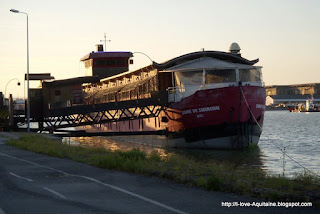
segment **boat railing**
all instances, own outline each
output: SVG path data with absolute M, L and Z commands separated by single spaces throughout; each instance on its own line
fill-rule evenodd
M 175 86 L 177 87 L 169 87 L 167 88 L 168 96 L 168 100 L 169 104 L 171 102 L 177 102 L 175 101 L 180 100 L 183 95 L 185 91 L 185 88 L 180 86 Z

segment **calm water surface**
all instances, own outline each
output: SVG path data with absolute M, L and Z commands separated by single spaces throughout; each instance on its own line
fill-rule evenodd
M 214 160 L 221 160 L 233 162 L 240 165 L 246 166 L 246 165 L 259 167 L 266 170 L 272 174 L 281 174 L 285 173 L 286 176 L 291 176 L 303 172 L 303 168 L 287 157 L 283 158 L 283 154 L 279 148 L 284 149 L 289 156 L 302 165 L 320 175 L 320 129 L 320 113 L 291 113 L 288 111 L 267 111 L 265 114 L 265 120 L 261 137 L 257 148 L 251 150 L 239 151 L 229 151 L 225 150 L 221 151 L 211 150 L 171 149 L 166 149 L 149 146 L 144 144 L 144 142 L 139 143 L 131 143 L 129 136 L 126 141 L 123 137 L 119 138 L 99 137 L 90 137 L 72 138 L 71 142 L 85 146 L 93 146 L 104 147 L 113 150 L 129 150 L 133 148 L 138 148 L 144 151 L 149 152 L 157 150 L 163 157 L 170 153 L 177 153 L 193 157 L 197 159 Z
M 283 173 L 283 154 L 275 145 L 281 148 L 285 147 L 287 154 L 299 163 L 315 173 L 320 174 L 320 128 L 320 112 L 306 113 L 291 113 L 288 111 L 267 111 L 265 115 L 265 121 L 262 135 L 260 139 L 259 146 L 263 154 L 263 163 L 269 171 L 276 173 Z M 288 158 L 285 158 L 285 174 L 290 175 L 303 171 L 301 167 L 293 161 Z

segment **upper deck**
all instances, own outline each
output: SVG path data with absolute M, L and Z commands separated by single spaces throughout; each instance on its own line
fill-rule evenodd
M 166 91 L 170 93 L 180 93 L 181 98 L 189 95 L 204 86 L 211 87 L 223 87 L 231 85 L 237 85 L 239 81 L 248 84 L 262 85 L 261 67 L 253 65 L 259 61 L 258 59 L 250 61 L 244 58 L 238 53 L 231 53 L 215 51 L 201 51 L 183 55 L 172 59 L 163 63 L 158 63 L 154 62 L 147 66 L 137 70 L 123 72 L 100 80 L 99 84 L 87 84 L 83 86 L 85 97 L 85 103 L 89 104 L 94 103 L 117 102 L 115 101 L 149 98 L 160 91 Z

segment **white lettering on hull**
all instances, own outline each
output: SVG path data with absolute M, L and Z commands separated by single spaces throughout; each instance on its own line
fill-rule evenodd
M 203 118 L 205 116 L 202 114 L 197 114 L 197 118 Z
M 209 106 L 211 107 L 206 107 L 198 108 L 183 110 L 182 113 L 182 115 L 194 114 L 207 112 L 216 111 L 220 110 L 220 106 Z

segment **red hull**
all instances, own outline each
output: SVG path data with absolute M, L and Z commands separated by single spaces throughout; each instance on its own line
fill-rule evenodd
M 180 102 L 174 103 L 169 107 L 173 110 L 167 112 L 169 119 L 168 131 L 173 132 L 200 127 L 219 125 L 225 123 L 239 123 L 247 122 L 251 116 L 251 114 L 245 101 L 246 99 L 253 115 L 256 119 L 259 118 L 259 121 L 262 125 L 263 121 L 265 102 L 265 90 L 263 87 L 247 86 L 242 86 L 243 95 L 239 86 L 234 87 L 220 88 L 216 89 L 200 90 L 193 95 L 183 99 Z
M 247 146 L 251 143 L 258 143 L 264 118 L 265 96 L 265 90 L 263 87 L 251 86 L 234 86 L 224 88 L 201 90 L 197 91 L 192 95 L 183 99 L 179 102 L 171 103 L 166 111 L 162 112 L 157 118 L 148 118 L 117 122 L 99 125 L 95 125 L 94 129 L 87 127 L 87 131 L 97 131 L 97 129 L 102 132 L 136 132 L 137 134 L 162 130 L 166 130 L 167 136 L 161 144 L 164 145 L 177 147 L 208 148 L 239 149 Z M 254 122 L 258 121 L 259 125 Z M 168 120 L 164 120 L 166 116 Z

